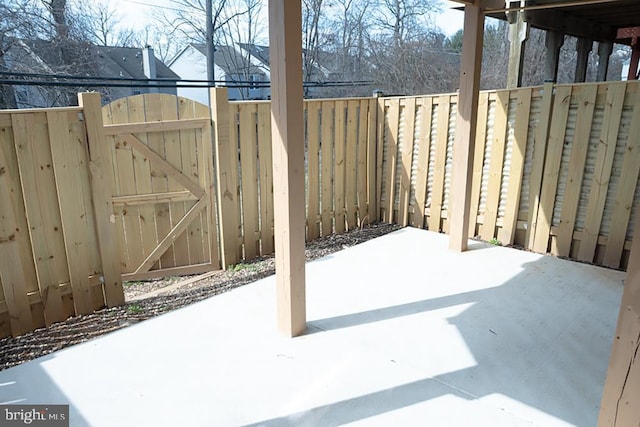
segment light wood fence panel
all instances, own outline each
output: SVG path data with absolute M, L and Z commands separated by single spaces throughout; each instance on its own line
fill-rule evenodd
M 22 334 L 78 314 L 86 314 L 103 307 L 117 305 L 124 301 L 120 272 L 112 269 L 116 262 L 115 252 L 103 234 L 110 227 L 109 215 L 103 215 L 101 202 L 106 199 L 104 194 L 96 194 L 96 188 L 101 190 L 101 153 L 92 145 L 99 136 L 100 123 L 95 120 L 99 111 L 99 97 L 94 104 L 90 98 L 81 99 L 81 107 L 28 110 L 13 110 L 0 112 L 0 197 L 4 201 L 0 205 L 0 337 Z
M 616 144 L 620 127 L 625 96 L 625 85 L 607 85 L 604 109 L 603 126 L 598 139 L 597 151 L 593 174 L 591 190 L 591 196 L 588 201 L 587 212 L 583 230 L 583 234 L 577 260 L 591 262 L 594 258 L 600 232 L 600 226 L 604 215 L 604 211 L 616 148 Z
M 547 85 L 543 87 L 484 92 L 480 96 L 478 128 L 473 167 L 470 237 L 499 241 L 503 244 L 517 244 L 535 250 L 618 268 L 625 267 L 635 218 L 640 212 L 639 165 L 637 144 L 640 133 L 638 82 L 571 85 Z M 450 142 L 455 131 L 451 117 L 455 114 L 457 95 L 434 96 L 380 99 L 378 154 L 382 156 L 378 189 L 381 220 L 446 232 L 448 228 L 447 216 L 448 184 L 451 165 Z
M 374 190 L 377 156 L 376 131 L 377 101 L 372 98 L 305 100 L 305 154 L 307 221 L 307 240 L 352 229 L 371 220 L 369 210 L 375 204 L 372 200 L 376 195 Z M 219 152 L 237 152 L 237 157 L 226 155 L 230 164 L 225 166 L 229 170 L 237 171 L 238 182 L 237 189 L 241 203 L 237 205 L 239 224 L 238 234 L 225 230 L 228 226 L 225 218 L 221 219 L 222 235 L 235 240 L 242 253 L 236 262 L 273 253 L 273 192 L 271 154 L 271 126 L 270 103 L 261 101 L 232 102 L 222 101 L 217 103 L 216 110 L 228 110 L 231 127 L 226 148 L 218 147 Z
M 187 99 L 161 94 L 146 94 L 121 99 L 103 107 L 104 132 L 113 160 L 112 176 L 114 215 L 118 226 L 121 269 L 124 277 L 131 281 L 171 275 L 201 273 L 219 268 L 215 195 L 213 184 L 213 162 L 210 112 L 208 107 Z
M 259 103 L 257 106 L 258 113 L 257 120 L 258 133 L 257 137 L 259 162 L 260 206 L 260 232 L 261 254 L 271 254 L 274 250 L 274 218 L 272 153 L 271 136 L 271 116 L 270 105 L 267 103 Z M 315 210 L 317 211 L 318 196 L 316 192 L 314 199 L 316 206 Z M 314 222 L 317 227 L 317 214 Z M 317 130 L 315 135 L 318 135 Z
M 119 100 L 101 109 L 98 94 L 82 94 L 79 108 L 0 111 L 0 235 L 0 336 L 17 335 L 71 316 L 123 303 L 122 276 L 143 279 L 161 275 L 195 273 L 230 265 L 273 252 L 273 198 L 270 103 L 266 102 L 228 102 L 225 89 L 212 89 L 212 109 L 186 99 L 154 94 Z M 624 82 L 572 85 L 556 85 L 481 93 L 473 169 L 470 235 L 617 268 L 625 268 L 635 220 L 640 213 L 640 139 L 640 82 Z M 380 220 L 446 232 L 449 226 L 447 209 L 457 97 L 456 93 L 433 96 L 310 100 L 305 102 L 307 240 Z

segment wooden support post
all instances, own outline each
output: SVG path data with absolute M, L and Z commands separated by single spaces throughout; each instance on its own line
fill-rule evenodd
M 557 80 L 559 61 L 560 49 L 564 43 L 564 34 L 557 31 L 547 31 L 546 36 L 546 52 L 545 69 L 544 82 L 557 82 Z
M 591 52 L 593 44 L 593 40 L 584 38 L 579 38 L 577 42 L 576 48 L 577 52 L 577 60 L 574 81 L 576 83 L 586 82 L 587 67 L 588 68 L 589 53 Z
M 602 398 L 598 423 L 598 427 L 629 426 L 640 426 L 640 407 L 637 403 L 637 399 L 640 394 L 640 360 L 638 356 L 640 348 L 640 233 L 636 232 L 633 239 L 628 267 L 620 309 Z M 637 221 L 635 230 L 640 230 L 640 221 Z
M 599 60 L 597 78 L 597 82 L 606 81 L 609 64 L 609 59 L 611 54 L 613 50 L 613 42 L 600 42 L 598 48 Z
M 303 114 L 301 1 L 269 0 L 269 27 L 271 70 L 271 96 L 274 193 L 276 279 L 277 293 L 278 325 L 281 331 L 291 337 L 302 334 L 306 328 L 305 271 L 305 194 Z
M 458 102 L 458 112 L 454 145 L 453 150 L 453 163 L 450 205 L 448 209 L 450 221 L 450 235 L 449 246 L 451 250 L 462 251 L 467 249 L 469 230 L 473 169 L 472 159 L 474 155 L 477 125 L 477 121 L 484 28 L 484 13 L 479 4 L 466 4 L 465 9 L 464 30 L 460 79 L 460 88 Z
M 631 55 L 629 70 L 627 80 L 634 80 L 638 79 L 638 67 L 640 60 L 640 41 L 638 37 L 634 37 L 632 40 L 632 57 Z
M 522 75 L 525 45 L 529 34 L 529 29 L 528 25 L 524 20 L 524 14 L 521 10 L 517 12 L 508 12 L 507 17 L 510 25 L 509 34 L 510 47 L 508 73 L 507 80 L 507 88 L 515 88 L 522 86 Z
M 121 305 L 125 303 L 120 266 L 118 237 L 112 201 L 113 193 L 111 174 L 113 170 L 111 152 L 105 141 L 100 95 L 96 92 L 79 94 L 79 105 L 83 110 L 90 155 L 90 161 L 89 166 L 99 248 L 102 267 L 104 292 L 107 305 L 111 307 Z

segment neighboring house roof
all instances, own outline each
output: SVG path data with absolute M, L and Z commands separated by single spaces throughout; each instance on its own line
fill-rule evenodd
M 217 67 L 221 68 L 225 74 L 229 75 L 246 74 L 246 69 L 247 59 L 251 62 L 249 74 L 263 74 L 268 76 L 270 72 L 270 65 L 269 58 L 270 50 L 269 46 L 254 44 L 242 43 L 238 43 L 237 47 L 221 45 L 216 45 L 215 50 L 214 61 Z M 313 80 L 318 78 L 323 79 L 330 78 L 332 74 L 331 70 L 335 68 L 336 64 L 336 54 L 329 52 L 320 51 L 316 62 L 312 66 L 311 74 Z M 206 44 L 193 43 L 188 45 L 170 61 L 169 66 L 172 67 L 187 51 L 191 50 L 196 52 L 206 58 Z
M 239 47 L 244 50 L 250 52 L 251 56 L 259 60 L 264 67 L 269 68 L 270 64 L 269 54 L 270 50 L 269 46 L 260 45 L 243 43 L 238 43 Z M 318 63 L 313 64 L 312 74 L 317 75 L 321 75 L 327 78 L 330 74 L 329 66 L 325 65 L 335 62 L 335 55 L 332 53 L 320 51 L 318 54 Z M 303 48 L 303 53 L 307 52 Z
M 269 67 L 270 63 L 269 58 L 269 46 L 257 45 L 255 44 L 239 43 L 239 47 L 244 50 L 248 51 L 252 56 L 261 62 L 265 67 Z
M 234 75 L 246 72 L 248 58 L 242 55 L 238 50 L 231 46 L 219 45 L 215 46 L 214 60 L 215 64 L 223 70 L 226 75 Z M 186 50 L 193 49 L 204 57 L 206 57 L 206 44 L 193 43 L 186 46 L 169 64 L 169 68 L 175 63 Z M 266 74 L 264 69 L 254 64 L 253 61 L 250 61 L 249 70 L 249 74 Z
M 81 74 L 86 76 L 109 77 L 119 77 L 141 79 L 148 78 L 144 73 L 142 48 L 98 46 L 85 43 L 78 43 L 69 48 L 74 50 L 73 55 L 75 62 L 71 64 L 66 64 L 61 47 L 50 41 L 44 40 L 20 40 L 19 45 L 28 49 L 31 56 L 37 58 L 37 62 L 45 69 L 63 70 L 68 67 L 71 74 Z M 157 58 L 155 58 L 157 78 L 175 81 L 181 78 Z M 78 63 L 77 57 L 87 57 L 86 64 Z
M 110 75 L 122 71 L 132 78 L 138 78 L 142 79 L 146 78 L 143 69 L 143 62 L 142 49 L 138 48 L 97 46 L 93 46 L 93 50 L 99 55 L 99 65 L 102 69 L 103 66 L 110 70 Z M 160 60 L 155 58 L 157 79 L 179 80 L 181 78 L 175 73 Z

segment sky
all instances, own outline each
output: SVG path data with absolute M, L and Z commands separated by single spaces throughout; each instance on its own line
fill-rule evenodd
M 149 16 L 150 18 L 152 10 L 164 7 L 171 7 L 171 0 L 117 0 L 114 2 L 118 5 L 118 9 L 122 15 L 122 24 L 125 26 L 132 26 L 138 28 L 143 27 L 145 23 L 144 17 Z M 463 28 L 463 12 L 451 9 L 454 7 L 459 7 L 461 4 L 450 1 L 442 1 L 442 12 L 436 18 L 436 24 L 448 37 Z
M 460 7 L 462 4 L 449 1 L 445 1 L 443 7 L 443 12 L 436 17 L 436 25 L 441 28 L 446 35 L 450 36 L 463 28 L 464 15 L 463 11 L 452 9 L 455 7 Z

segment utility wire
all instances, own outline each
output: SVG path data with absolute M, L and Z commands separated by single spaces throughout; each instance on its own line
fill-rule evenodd
M 174 7 L 165 6 L 152 4 L 138 1 L 130 0 L 124 0 L 125 2 L 144 6 L 152 8 L 169 10 L 173 11 L 182 12 L 188 12 L 187 10 Z
M 0 79 L 0 84 L 19 86 L 69 87 L 75 87 L 98 88 L 102 87 L 147 88 L 199 88 L 214 87 L 214 85 L 192 84 L 181 84 L 178 82 L 170 84 L 165 81 L 160 83 L 148 84 L 107 83 L 99 82 L 83 82 L 67 81 L 61 82 L 42 80 L 30 80 Z M 303 84 L 304 87 L 340 87 L 363 86 L 371 84 L 373 82 L 308 82 Z M 245 82 L 225 82 L 225 84 L 217 87 L 259 89 L 266 88 L 270 88 L 270 82 L 257 82 L 253 83 Z
M 142 79 L 118 77 L 87 76 L 12 72 L 0 71 L 0 76 L 8 76 L 0 80 L 0 84 L 53 86 L 116 87 L 134 87 L 138 86 L 195 88 L 210 87 L 220 84 L 225 87 L 236 88 L 270 88 L 270 81 L 226 80 L 218 80 L 212 81 L 208 80 L 186 79 L 175 80 L 170 78 Z M 372 81 L 355 80 L 351 81 L 307 81 L 302 83 L 306 87 L 319 87 L 361 86 L 373 84 Z M 123 83 L 106 83 L 109 82 L 130 82 L 129 84 Z M 73 80 L 72 82 L 64 81 L 60 82 L 55 80 Z M 135 85 L 136 82 L 145 84 L 141 85 Z M 41 80 L 30 80 L 35 78 Z M 29 80 L 22 80 L 27 77 Z

